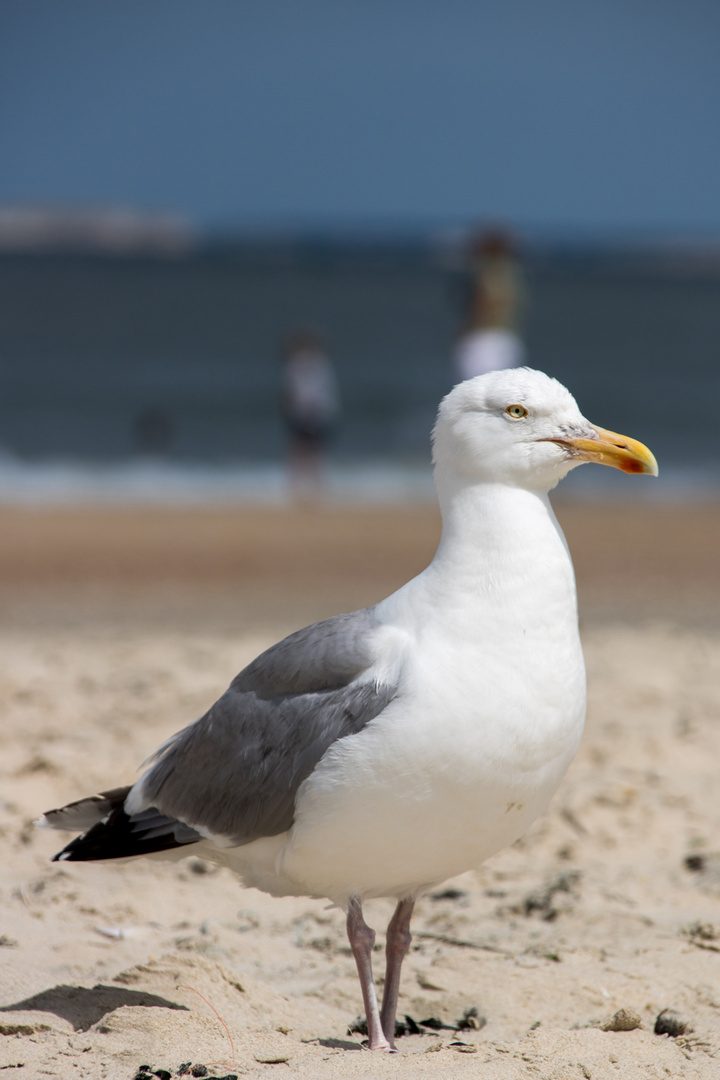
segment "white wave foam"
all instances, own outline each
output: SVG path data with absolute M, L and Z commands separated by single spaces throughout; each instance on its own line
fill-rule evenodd
M 182 505 L 262 503 L 280 505 L 292 500 L 285 470 L 281 463 L 233 463 L 219 464 L 181 463 L 150 459 L 135 459 L 106 464 L 69 460 L 26 461 L 0 453 L 0 503 L 7 505 L 37 505 L 82 503 Z M 558 490 L 562 497 L 669 500 L 707 498 L 720 500 L 720 469 L 675 466 L 663 467 L 658 480 L 631 479 L 609 469 L 576 469 Z M 330 464 L 323 496 L 330 502 L 373 503 L 424 501 L 434 499 L 430 464 L 384 461 Z
M 6 455 L 0 457 L 0 502 L 7 504 L 134 503 L 162 505 L 256 502 L 281 505 L 291 499 L 285 468 L 279 463 L 209 465 L 142 459 L 106 464 L 61 460 L 29 462 Z M 328 468 L 324 496 L 331 501 L 364 502 L 412 501 L 433 498 L 431 467 L 378 462 L 333 465 Z

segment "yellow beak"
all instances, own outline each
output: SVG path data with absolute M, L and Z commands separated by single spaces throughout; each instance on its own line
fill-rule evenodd
M 658 476 L 658 467 L 655 457 L 645 445 L 633 439 L 596 426 L 591 425 L 599 438 L 569 438 L 556 441 L 561 445 L 569 448 L 574 455 L 579 457 L 584 461 L 595 462 L 617 468 L 627 473 L 642 473 Z

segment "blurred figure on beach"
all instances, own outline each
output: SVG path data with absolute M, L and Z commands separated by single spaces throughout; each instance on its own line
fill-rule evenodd
M 170 453 L 175 437 L 175 427 L 169 414 L 162 406 L 155 404 L 150 404 L 138 412 L 132 421 L 132 432 L 135 451 L 142 456 L 157 457 L 164 457 Z
M 288 476 L 291 494 L 300 501 L 312 501 L 322 496 L 325 485 L 325 459 L 328 445 L 336 430 L 340 412 L 340 398 L 336 376 L 322 337 L 316 330 L 301 328 L 292 332 L 286 340 L 283 352 L 283 368 L 280 406 L 288 434 Z
M 513 239 L 507 230 L 496 228 L 482 232 L 473 239 L 470 249 L 471 263 L 471 278 L 464 322 L 455 350 L 455 372 L 460 381 L 494 370 L 519 366 L 525 362 L 525 351 L 519 330 L 524 298 L 522 275 Z

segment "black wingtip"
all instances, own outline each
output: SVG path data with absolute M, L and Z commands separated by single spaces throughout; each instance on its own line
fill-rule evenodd
M 146 811 L 141 814 L 128 816 L 120 805 L 105 818 L 66 845 L 62 850 L 52 857 L 51 861 L 98 861 L 134 857 L 182 847 L 200 840 L 201 836 L 178 821 L 166 817 L 155 810 Z

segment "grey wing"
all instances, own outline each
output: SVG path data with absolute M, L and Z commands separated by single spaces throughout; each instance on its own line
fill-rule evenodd
M 283 832 L 292 827 L 297 789 L 336 740 L 360 731 L 387 706 L 397 692 L 396 687 L 375 684 L 367 671 L 372 661 L 371 638 L 379 625 L 371 609 L 329 619 L 297 632 L 266 651 L 243 670 L 205 716 L 176 735 L 159 753 L 157 763 L 141 781 L 142 807 L 155 806 L 164 814 L 238 845 Z
M 373 609 L 364 609 L 352 613 L 335 616 L 304 628 L 290 635 L 261 654 L 237 675 L 230 686 L 236 690 L 253 692 L 260 699 L 274 699 L 281 695 L 323 691 L 344 687 L 372 663 L 371 639 L 379 624 Z

